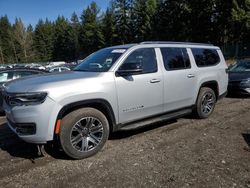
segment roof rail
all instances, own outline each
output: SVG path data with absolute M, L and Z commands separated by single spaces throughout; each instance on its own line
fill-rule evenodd
M 215 46 L 212 44 L 204 43 L 200 43 L 186 42 L 181 42 L 167 41 L 145 41 L 138 44 L 179 44 L 194 45 L 202 45 L 211 46 Z

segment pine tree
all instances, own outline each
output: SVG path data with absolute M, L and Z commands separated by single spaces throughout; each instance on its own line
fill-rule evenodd
M 154 21 L 154 36 L 156 40 L 160 40 L 179 41 L 183 41 L 190 40 L 190 29 L 192 28 L 190 24 L 190 16 L 191 8 L 190 8 L 188 0 L 179 0 L 177 1 L 173 0 L 170 0 L 166 1 L 162 1 L 158 6 Z
M 53 56 L 53 59 L 57 61 L 72 61 L 74 58 L 74 34 L 72 29 L 70 26 L 69 22 L 63 16 L 59 16 L 56 21 L 55 24 L 55 32 Z
M 133 20 L 135 31 L 134 29 L 135 35 L 135 40 L 138 41 L 151 40 L 152 38 L 153 22 L 153 18 L 155 14 L 156 10 L 157 3 L 156 0 L 146 0 L 148 1 L 142 0 L 138 0 L 134 1 L 134 2 L 132 14 L 133 16 Z
M 4 16 L 0 18 L 0 62 L 1 64 L 8 63 L 14 63 L 14 53 L 12 49 L 11 42 L 11 25 L 9 21 L 7 16 Z
M 43 20 L 39 20 L 38 23 L 35 28 L 34 35 L 34 45 L 37 55 L 37 59 L 41 61 L 51 61 L 53 57 L 52 57 L 54 45 L 54 27 L 53 23 L 46 19 L 45 23 Z
M 130 0 L 116 0 L 114 1 L 115 13 L 116 31 L 117 35 L 117 42 L 122 44 L 127 43 L 134 41 L 134 35 L 133 37 L 134 30 L 132 21 L 131 17 L 132 11 L 132 1 Z
M 73 34 L 73 39 L 74 47 L 72 51 L 73 51 L 73 57 L 74 55 L 73 60 L 77 61 L 75 60 L 79 59 L 80 55 L 79 37 L 80 33 L 80 27 L 81 27 L 77 14 L 74 12 L 71 17 L 71 24 L 70 24 Z
M 116 29 L 115 25 L 116 26 L 115 20 L 114 7 L 112 6 L 110 7 L 108 7 L 106 11 L 102 22 L 103 26 L 103 32 L 105 41 L 105 45 L 107 46 L 111 46 L 117 43 L 116 41 L 117 37 Z
M 101 24 L 98 16 L 100 12 L 100 10 L 97 6 L 95 2 L 92 2 L 83 12 L 81 16 L 82 28 L 81 26 L 80 37 L 80 43 L 83 54 L 83 56 L 89 55 L 91 53 L 103 47 L 104 45 L 104 38 L 101 27 Z

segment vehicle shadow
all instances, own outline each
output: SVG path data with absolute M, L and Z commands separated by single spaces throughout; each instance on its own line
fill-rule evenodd
M 13 133 L 7 125 L 8 124 L 4 123 L 0 125 L 0 150 L 5 151 L 10 154 L 9 155 L 13 157 L 27 159 L 31 161 L 33 163 L 35 163 L 35 160 L 44 157 L 44 156 L 40 154 L 37 145 L 24 142 Z M 53 158 L 60 159 L 68 159 L 68 157 L 59 149 L 54 149 L 52 145 L 51 144 L 47 144 L 44 148 L 45 153 Z
M 242 137 L 243 137 L 248 146 L 248 148 L 243 148 L 250 152 L 250 133 L 242 133 Z
M 165 126 L 167 126 L 169 125 L 177 122 L 177 119 L 172 119 L 174 120 L 169 120 L 155 123 L 146 125 L 143 127 L 137 129 L 125 130 L 121 130 L 110 134 L 112 135 L 109 136 L 109 140 L 118 140 L 126 138 L 139 134 L 152 130 Z
M 237 94 L 229 94 L 225 97 L 227 98 L 236 99 L 250 99 L 250 96 L 249 95 Z
M 6 123 L 4 123 L 0 125 L 0 149 L 7 152 L 12 156 L 14 157 L 18 157 L 22 158 L 29 159 L 32 161 L 40 156 L 38 156 L 37 148 L 35 145 L 27 143 L 18 138 L 9 128 Z

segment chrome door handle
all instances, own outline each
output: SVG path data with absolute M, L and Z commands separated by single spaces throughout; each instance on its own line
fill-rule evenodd
M 192 74 L 188 74 L 187 77 L 190 78 L 194 78 L 196 76 Z
M 151 82 L 149 83 L 157 83 L 161 81 L 158 79 L 153 79 L 149 81 Z

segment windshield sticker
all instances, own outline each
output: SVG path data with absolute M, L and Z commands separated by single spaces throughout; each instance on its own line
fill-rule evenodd
M 127 50 L 123 49 L 116 49 L 111 52 L 112 53 L 123 53 Z

